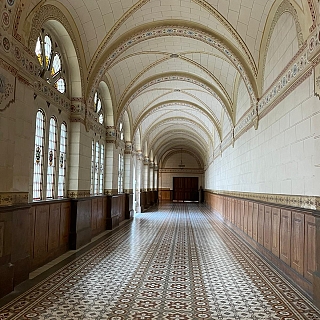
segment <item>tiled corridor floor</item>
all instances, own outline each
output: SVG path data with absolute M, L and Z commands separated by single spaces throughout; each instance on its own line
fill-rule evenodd
M 320 319 L 319 311 L 306 299 L 249 249 L 230 231 L 205 208 L 197 204 L 186 204 L 176 203 L 161 206 L 152 212 L 137 215 L 132 223 L 128 223 L 82 255 L 63 267 L 5 306 L 0 309 L 0 319 L 43 319 L 47 320 L 102 319 L 120 320 L 125 319 L 149 320 L 154 319 L 180 320 L 195 319 Z

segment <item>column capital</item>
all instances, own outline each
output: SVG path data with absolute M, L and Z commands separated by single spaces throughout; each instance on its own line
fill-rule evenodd
M 158 171 L 159 169 L 158 164 L 154 164 L 154 171 Z
M 149 162 L 149 167 L 153 169 L 154 167 L 154 162 L 152 161 Z
M 109 143 L 115 143 L 117 136 L 116 128 L 113 126 L 107 126 L 106 129 L 106 142 Z
M 143 160 L 143 164 L 146 165 L 150 164 L 149 163 L 149 159 L 146 155 Z
M 132 142 L 130 141 L 126 141 L 125 144 L 125 154 L 132 154 Z

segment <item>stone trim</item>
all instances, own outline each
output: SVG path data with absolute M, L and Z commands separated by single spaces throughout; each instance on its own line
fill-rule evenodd
M 89 197 L 94 196 L 90 194 L 90 190 L 68 190 L 67 193 L 67 197 L 70 198 L 75 199 Z
M 22 204 L 27 204 L 28 202 L 28 192 L 1 192 L 0 195 L 0 206 L 10 206 Z
M 314 210 L 319 211 L 320 209 L 320 197 L 318 196 L 289 195 L 283 194 L 271 194 L 263 193 L 241 192 L 234 191 L 214 190 L 206 190 L 205 191 L 213 194 L 232 197 L 244 199 L 248 199 L 256 201 L 266 202 L 272 204 L 294 207 L 298 208 Z

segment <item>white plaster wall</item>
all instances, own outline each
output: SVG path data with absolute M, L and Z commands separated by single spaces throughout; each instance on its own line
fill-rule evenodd
M 272 83 L 297 52 L 299 48 L 298 44 L 296 28 L 294 20 L 291 14 L 286 12 L 281 15 L 273 31 L 270 42 L 267 54 L 266 61 L 264 76 L 264 83 L 263 87 L 266 91 Z
M 33 108 L 34 104 L 32 88 L 24 85 L 18 81 L 16 83 L 16 97 L 15 102 L 11 104 L 8 108 L 0 112 L 0 191 L 5 192 L 29 192 L 29 178 L 30 168 L 33 156 L 31 150 L 33 150 L 34 135 L 33 137 L 35 119 L 33 119 Z M 10 79 L 10 83 L 13 83 L 13 77 L 0 68 L 0 74 Z M 1 108 L 4 108 L 8 102 L 5 98 Z
M 243 80 L 241 79 L 239 86 L 237 99 L 236 108 L 236 123 L 239 121 L 244 114 L 250 107 L 250 97 L 248 93 L 248 91 Z
M 165 165 L 165 168 L 179 168 L 180 162 L 181 164 L 181 158 L 182 160 L 182 162 L 185 166 L 185 168 L 199 168 L 199 166 L 197 160 L 192 155 L 182 152 L 182 158 L 180 153 L 175 154 L 168 158 Z
M 320 195 L 320 150 L 320 100 L 313 95 L 313 76 L 311 76 L 261 120 L 257 131 L 252 128 L 236 140 L 234 148 L 232 146 L 223 152 L 222 157 L 218 157 L 209 167 L 206 171 L 205 188 L 213 190 L 221 190 L 255 192 L 281 194 L 308 195 Z

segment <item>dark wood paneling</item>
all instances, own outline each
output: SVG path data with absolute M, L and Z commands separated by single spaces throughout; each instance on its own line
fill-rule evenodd
M 67 248 L 68 243 L 69 241 L 70 221 L 70 213 L 71 207 L 70 202 L 65 202 L 61 204 L 61 208 L 60 225 L 60 246 L 64 246 Z
M 239 222 L 240 224 L 240 228 L 243 232 L 244 228 L 244 201 L 242 200 L 238 201 L 240 202 L 240 218 L 239 216 L 240 220 Z
M 305 264 L 304 269 L 304 277 L 311 282 L 313 281 L 313 274 L 316 270 L 316 226 L 315 217 L 306 214 L 305 219 L 305 251 L 304 260 Z
M 243 222 L 243 229 L 244 233 L 248 234 L 248 202 L 246 201 L 244 201 L 244 207 Z
M 259 209 L 259 205 L 256 203 L 253 204 L 252 222 L 252 236 L 255 241 L 258 242 L 258 225 Z
M 262 245 L 263 247 L 264 243 L 264 229 L 265 211 L 265 206 L 261 204 L 259 204 L 258 219 L 258 243 Z
M 58 248 L 60 243 L 60 203 L 56 203 L 58 204 L 51 204 L 49 207 L 49 215 L 48 234 L 48 252 L 50 252 Z
M 297 212 L 292 211 L 292 237 L 291 241 L 292 245 L 291 250 L 291 267 L 297 271 L 299 273 L 303 275 L 304 273 L 304 245 L 305 247 L 304 238 L 304 214 Z
M 198 201 L 199 199 L 199 192 L 198 177 L 173 177 L 173 200 L 182 201 Z
M 264 246 L 267 250 L 271 251 L 272 247 L 272 222 L 271 207 L 267 206 L 265 206 L 264 221 L 264 229 L 263 227 L 264 235 Z
M 275 256 L 279 257 L 280 253 L 280 209 L 278 208 L 272 208 L 272 252 Z
M 248 204 L 248 217 L 247 221 L 248 225 L 247 229 L 248 231 L 248 236 L 252 238 L 253 236 L 253 204 L 254 203 L 250 202 Z
M 49 205 L 38 205 L 35 209 L 34 232 L 33 255 L 33 266 L 37 265 L 46 259 L 48 242 L 48 233 L 49 211 Z
M 290 266 L 291 256 L 291 211 L 282 209 L 281 212 L 280 233 L 280 259 Z

